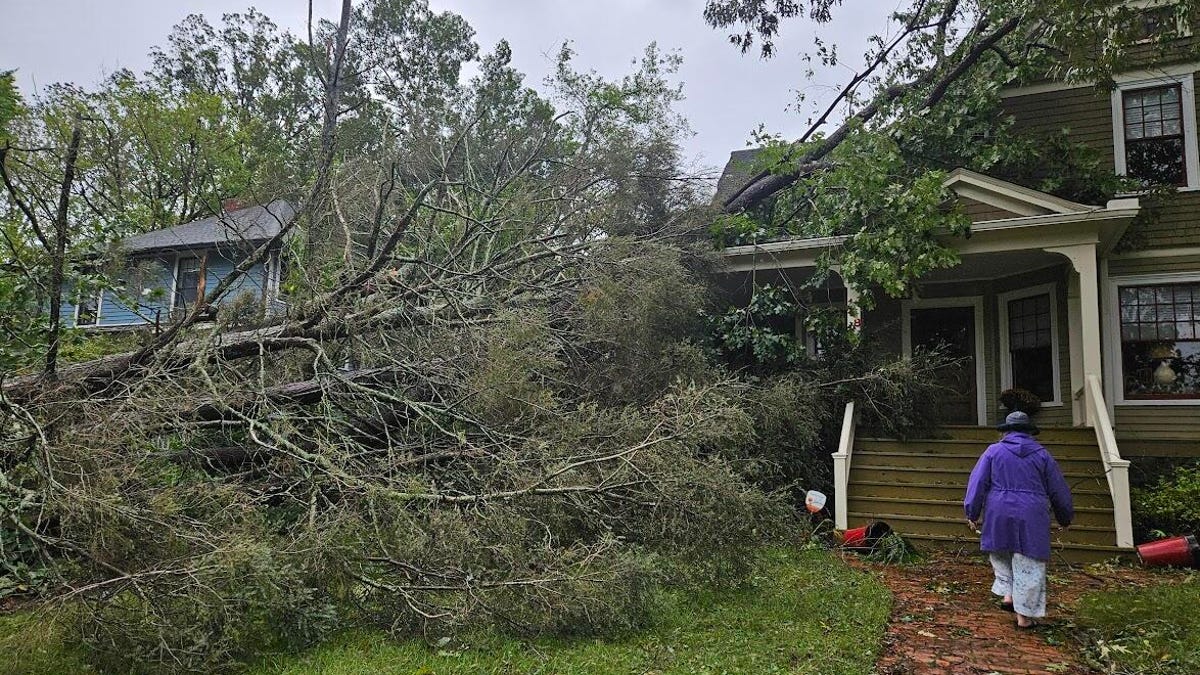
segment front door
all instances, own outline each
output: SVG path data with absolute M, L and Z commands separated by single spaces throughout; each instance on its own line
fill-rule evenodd
M 941 387 L 938 395 L 942 423 L 974 425 L 978 423 L 977 401 L 978 397 L 975 310 L 972 306 L 957 307 L 915 308 L 910 309 L 911 345 L 913 353 L 941 348 L 942 355 L 952 361 L 938 370 L 936 377 Z

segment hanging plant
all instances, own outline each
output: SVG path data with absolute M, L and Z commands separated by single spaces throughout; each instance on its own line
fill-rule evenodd
M 1016 411 L 1024 412 L 1031 417 L 1035 416 L 1040 410 L 1041 406 L 1041 399 L 1028 390 L 1020 388 L 1011 388 L 1001 392 L 999 399 L 1001 404 L 1005 409 L 1009 413 Z

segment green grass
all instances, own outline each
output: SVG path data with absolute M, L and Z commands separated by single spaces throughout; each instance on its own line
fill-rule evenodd
M 773 552 L 750 582 L 741 588 L 674 594 L 666 598 L 651 628 L 613 639 L 541 639 L 529 641 L 494 635 L 450 640 L 438 648 L 417 640 L 395 641 L 378 632 L 353 632 L 301 654 L 266 658 L 248 671 L 254 675 L 277 675 L 375 673 L 397 675 L 444 675 L 498 673 L 589 674 L 661 673 L 665 674 L 776 673 L 866 674 L 872 671 L 890 608 L 890 593 L 872 576 L 849 568 L 836 557 L 824 552 Z M 58 653 L 52 647 L 18 654 L 13 672 L 33 673 L 83 672 L 80 652 L 59 647 Z M 4 651 L 5 624 L 0 622 L 0 651 Z
M 1192 574 L 1180 583 L 1166 584 L 1145 589 L 1097 592 L 1083 597 L 1077 605 L 1075 621 L 1090 641 L 1092 654 L 1109 673 L 1141 673 L 1165 675 L 1193 675 L 1200 672 L 1200 579 Z
M 83 651 L 68 644 L 57 627 L 40 623 L 41 615 L 29 612 L 18 612 L 0 615 L 0 673 L 38 675 L 56 673 L 94 673 L 85 660 Z

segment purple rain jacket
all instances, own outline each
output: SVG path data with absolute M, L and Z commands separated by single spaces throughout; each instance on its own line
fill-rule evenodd
M 989 446 L 978 461 L 970 476 L 964 503 L 967 518 L 976 521 L 983 515 L 981 550 L 989 552 L 1013 552 L 1041 560 L 1050 560 L 1050 508 L 1062 526 L 1070 525 L 1074 514 L 1070 489 L 1060 469 L 1050 453 L 1029 434 L 1021 432 L 1008 432 L 999 442 Z

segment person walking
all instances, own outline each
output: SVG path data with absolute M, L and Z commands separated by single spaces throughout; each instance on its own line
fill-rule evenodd
M 1046 599 L 1046 567 L 1050 557 L 1050 511 L 1064 529 L 1070 526 L 1074 513 L 1070 489 L 1057 463 L 1047 450 L 1034 438 L 1039 432 L 1026 413 L 1014 410 L 997 429 L 1005 433 L 1000 441 L 989 446 L 979 459 L 970 476 L 964 502 L 968 526 L 981 534 L 980 549 L 988 554 L 996 577 L 991 591 L 1002 598 L 1002 607 L 1016 613 L 1018 628 L 1029 628 L 1045 615 Z

